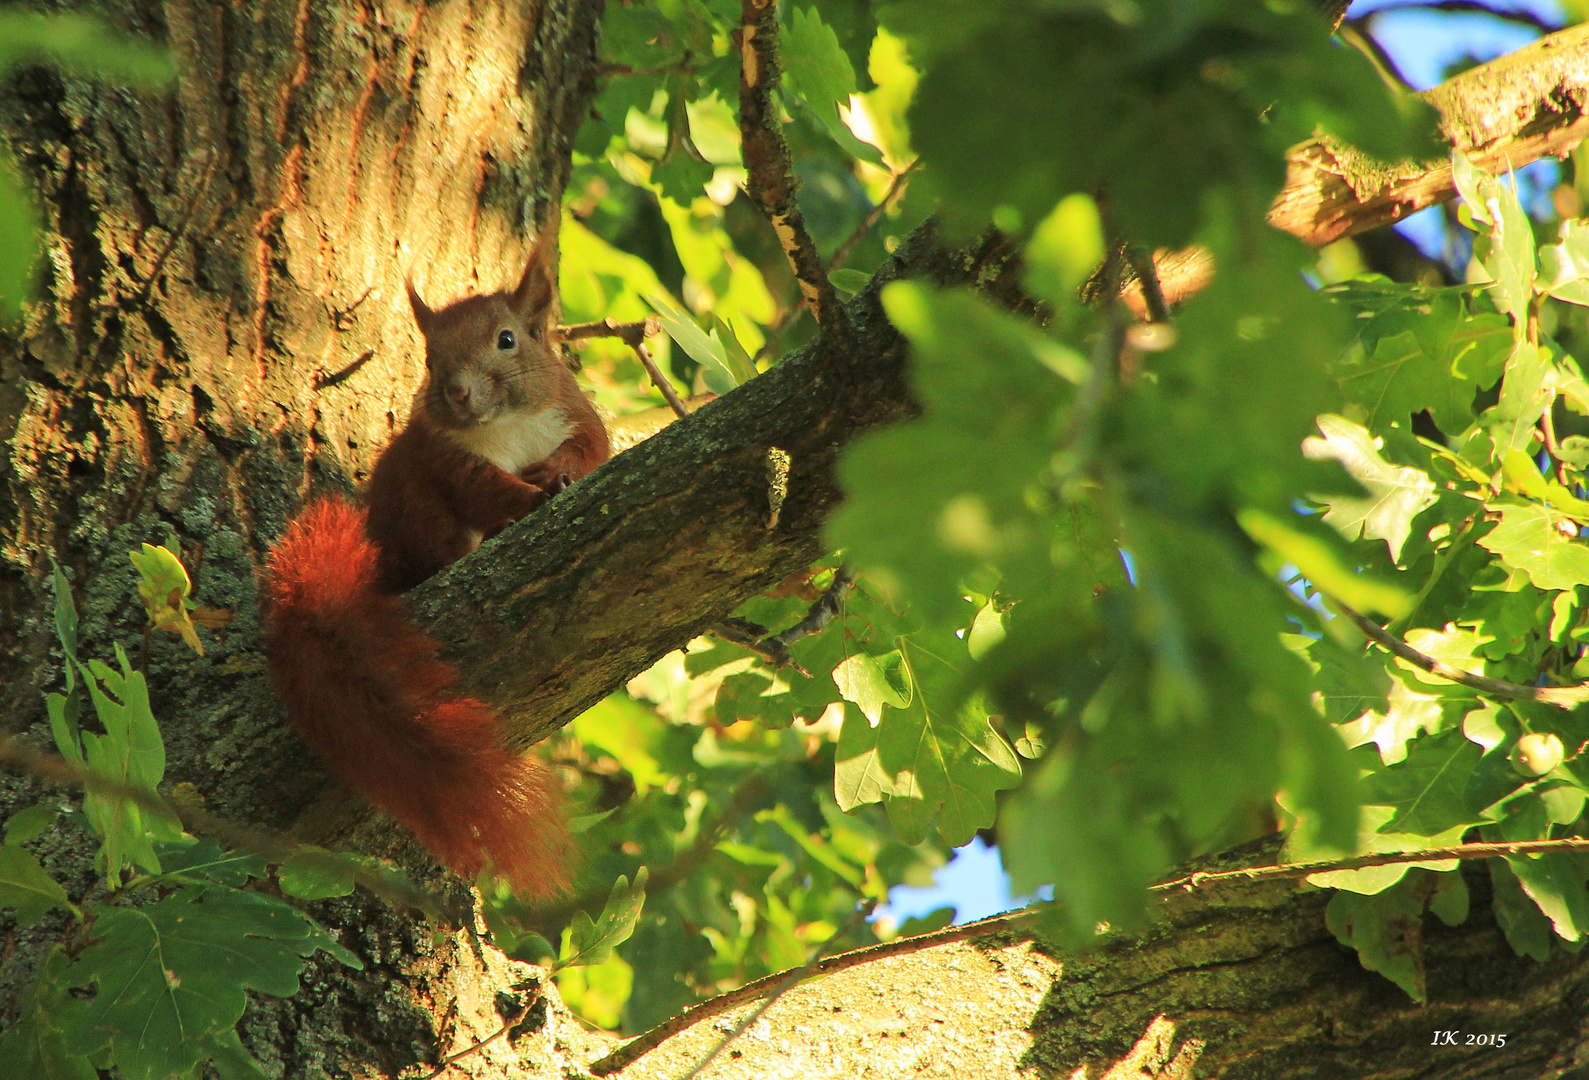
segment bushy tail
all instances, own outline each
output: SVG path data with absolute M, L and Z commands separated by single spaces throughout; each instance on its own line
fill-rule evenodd
M 492 712 L 483 702 L 458 695 L 455 670 L 437 657 L 438 647 L 411 623 L 402 598 L 375 591 L 376 548 L 365 535 L 364 513 L 338 500 L 320 500 L 294 522 L 272 552 L 265 645 L 272 679 L 295 727 L 342 779 L 407 827 L 440 862 L 467 879 L 487 865 L 523 895 L 548 896 L 564 890 L 570 845 L 555 779 L 542 761 L 505 747 Z

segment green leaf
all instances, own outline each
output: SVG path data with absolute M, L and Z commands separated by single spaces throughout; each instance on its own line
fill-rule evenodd
M 97 1080 L 99 1073 L 83 1053 L 68 1051 L 68 1037 L 92 1043 L 95 1033 L 79 1028 L 85 1011 L 82 1003 L 71 996 L 67 973 L 72 960 L 58 944 L 46 954 L 21 1005 L 20 1013 L 0 1039 L 0 1075 L 31 1080 Z
M 882 154 L 877 148 L 858 139 L 843 122 L 839 110 L 840 106 L 848 108 L 851 95 L 857 91 L 855 73 L 832 28 L 825 23 L 816 8 L 799 8 L 791 6 L 781 45 L 784 87 L 810 108 L 837 143 L 848 152 L 875 165 L 883 165 Z
M 1356 852 L 1361 854 L 1415 851 L 1460 843 L 1467 826 L 1460 825 L 1434 837 L 1383 831 L 1395 813 L 1393 807 L 1369 806 L 1363 809 Z M 1451 871 L 1460 868 L 1460 860 L 1448 859 L 1360 868 L 1355 870 L 1331 871 L 1307 875 L 1307 883 L 1319 887 L 1340 889 L 1364 895 L 1378 894 L 1400 881 L 1411 871 L 1420 868 L 1438 871 Z M 1304 862 L 1330 858 L 1334 852 L 1309 848 L 1305 838 L 1294 832 L 1285 855 L 1286 861 Z
M 1399 559 L 1414 517 L 1435 503 L 1434 485 L 1426 473 L 1413 467 L 1392 465 L 1381 456 L 1375 439 L 1364 427 L 1342 417 L 1326 414 L 1317 418 L 1321 437 L 1308 437 L 1303 444 L 1303 452 L 1311 460 L 1337 460 L 1368 492 L 1367 497 L 1321 495 L 1315 498 L 1327 507 L 1324 518 L 1350 540 L 1364 537 L 1385 540 L 1393 559 Z
M 1378 748 L 1382 762 L 1388 766 L 1406 760 L 1406 743 L 1422 734 L 1439 732 L 1444 726 L 1444 717 L 1439 698 L 1434 695 L 1415 692 L 1400 680 L 1392 680 L 1388 694 L 1380 700 L 1380 707 L 1370 709 L 1349 722 L 1340 725 L 1339 731 L 1350 748 L 1372 741 Z
M 662 293 L 648 293 L 644 299 L 653 308 L 667 333 L 697 362 L 719 370 L 732 380 L 734 376 L 729 363 L 727 350 L 715 334 L 709 335 L 698 326 L 692 318 Z
M 1492 502 L 1490 507 L 1500 516 L 1500 524 L 1478 540 L 1479 545 L 1497 555 L 1505 566 L 1523 572 L 1536 587 L 1548 591 L 1572 588 L 1580 584 L 1589 584 L 1589 546 L 1568 538 L 1562 530 L 1569 529 L 1576 535 L 1577 526 L 1569 519 L 1545 506 L 1503 499 Z
M 597 747 L 614 758 L 631 775 L 641 795 L 652 786 L 667 783 L 667 776 L 656 755 L 665 727 L 655 711 L 623 694 L 613 694 L 583 713 L 573 721 L 572 730 L 584 744 Z
M 862 90 L 870 90 L 873 84 L 867 74 L 871 47 L 877 32 L 877 23 L 871 8 L 871 0 L 815 0 L 815 6 L 825 23 L 832 27 L 843 48 Z
M 0 76 L 19 63 L 52 62 L 86 76 L 101 76 L 135 82 L 156 83 L 169 79 L 174 70 L 164 51 L 121 37 L 92 15 L 66 14 L 49 16 L 14 9 L 0 11 Z M 12 322 L 21 314 L 21 303 L 30 295 L 36 252 L 37 214 L 19 179 L 11 155 L 0 150 L 0 323 Z
M 312 845 L 301 845 L 278 867 L 277 876 L 284 893 L 305 900 L 314 900 L 351 894 L 355 886 L 355 878 L 362 858 L 350 854 L 334 852 Z
M 1470 908 L 1470 894 L 1462 873 L 1458 870 L 1438 874 L 1436 881 L 1436 890 L 1429 900 L 1428 909 L 1448 926 L 1458 926 L 1466 921 Z
M 147 687 L 142 673 L 133 670 L 119 644 L 116 649 L 120 673 L 95 660 L 84 669 L 85 684 L 105 734 L 81 733 L 86 765 L 93 771 L 144 793 L 158 806 L 155 788 L 164 775 L 165 755 L 158 727 L 150 709 Z M 84 795 L 84 809 L 94 830 L 102 840 L 106 877 L 115 877 L 125 865 L 135 865 L 151 873 L 160 873 L 161 865 L 152 843 L 159 840 L 174 840 L 182 835 L 181 826 L 173 811 L 153 809 L 149 802 L 137 802 L 118 791 L 97 791 L 91 788 Z
M 1539 250 L 1540 289 L 1555 299 L 1581 305 L 1589 305 L 1589 222 L 1575 219 L 1561 222 L 1558 241 L 1555 245 L 1542 245 Z
M 31 295 L 36 252 L 37 214 L 16 173 L 15 165 L 10 155 L 0 150 L 0 322 L 9 323 L 21 316 L 23 301 Z
M 29 11 L 0 11 L 0 71 L 20 62 L 48 60 L 76 69 L 79 73 L 149 84 L 164 82 L 174 75 L 174 68 L 164 50 L 148 46 L 115 33 L 100 20 L 91 16 L 75 14 L 44 16 Z
M 854 703 L 874 726 L 880 721 L 884 704 L 899 709 L 909 707 L 913 691 L 901 653 L 897 649 L 878 656 L 858 652 L 848 657 L 832 670 L 832 677 L 844 700 Z M 904 689 L 896 685 L 896 681 L 903 681 Z
M 1551 401 L 1553 372 L 1548 349 L 1530 344 L 1526 339 L 1517 342 L 1507 362 L 1499 400 L 1495 406 L 1484 414 L 1483 420 L 1489 428 L 1497 450 L 1529 450 L 1535 439 L 1535 427 Z
M 1541 962 L 1547 960 L 1551 954 L 1552 924 L 1536 903 L 1525 893 L 1519 880 L 1510 867 L 1509 860 L 1491 859 L 1486 861 L 1490 869 L 1493 886 L 1492 903 L 1497 919 L 1509 943 L 1517 954 Z
M 191 587 L 190 579 L 177 554 L 167 547 L 158 547 L 145 543 L 140 552 L 129 552 L 130 559 L 140 575 L 138 591 L 153 628 L 177 633 L 200 657 L 205 654 L 188 611 L 188 598 Z
M 352 967 L 361 968 L 360 962 L 290 904 L 261 894 L 220 887 L 186 888 L 169 898 L 140 907 L 103 909 L 95 921 L 96 938 L 68 973 L 73 985 L 98 987 L 85 1018 L 85 1030 L 74 1033 L 69 1047 L 76 1052 L 89 1053 L 100 1039 L 109 1039 L 113 1059 L 125 1080 L 160 1080 L 189 1074 L 201 1061 L 219 1054 L 235 1064 L 235 1052 L 228 1034 L 243 1014 L 247 989 L 283 998 L 297 993 L 305 958 L 320 948 Z
M 1468 741 L 1457 730 L 1417 739 L 1405 761 L 1371 775 L 1365 782 L 1364 802 L 1394 807 L 1396 812 L 1384 830 L 1432 837 L 1459 825 L 1478 823 L 1483 819 L 1466 807 L 1465 785 L 1482 755 L 1481 748 Z
M 1360 54 L 1331 45 L 1328 27 L 1311 8 L 1209 3 L 1193 8 L 1148 0 L 1128 19 L 1104 4 L 964 4 L 957 0 L 918 0 L 881 9 L 884 26 L 903 37 L 924 73 L 910 115 L 911 129 L 952 220 L 985 222 L 997 206 L 1013 207 L 1028 222 L 1042 217 L 1062 195 L 1105 187 L 1122 232 L 1150 246 L 1188 242 L 1212 190 L 1239 188 L 1253 205 L 1266 206 L 1281 183 L 1285 149 L 1323 130 L 1386 159 L 1429 152 L 1430 112 L 1415 99 L 1394 97 Z
M 1272 549 L 1297 569 L 1319 590 L 1360 611 L 1375 611 L 1397 618 L 1409 612 L 1413 598 L 1395 585 L 1377 580 L 1346 565 L 1335 549 L 1321 537 L 1309 535 L 1276 517 L 1257 510 L 1248 509 L 1238 513 L 1238 520 L 1244 530 L 1257 541 Z
M 614 884 L 599 918 L 593 922 L 583 911 L 576 912 L 570 926 L 562 954 L 553 970 L 559 971 L 572 967 L 600 964 L 612 957 L 613 949 L 631 936 L 645 903 L 645 888 L 648 878 L 648 869 L 642 866 L 636 873 L 632 887 L 627 876 L 620 875 Z
M 1407 424 L 1413 415 L 1427 408 L 1442 431 L 1460 432 L 1472 422 L 1475 393 L 1497 382 L 1514 341 L 1506 318 L 1470 312 L 1467 289 L 1430 290 L 1408 286 L 1395 306 L 1375 316 L 1362 330 L 1364 352 L 1338 369 L 1339 381 L 1351 400 L 1365 408 L 1367 427 L 1378 431 L 1393 423 Z
M 1026 782 L 1005 801 L 999 824 L 1000 850 L 1010 874 L 1012 891 L 1025 896 L 1050 883 L 1066 920 L 1055 929 L 1077 942 L 1089 940 L 1099 922 L 1123 928 L 1141 923 L 1145 916 L 1146 890 L 1170 861 L 1161 836 L 1154 830 L 1141 828 L 1139 809 L 1131 805 L 1131 793 L 1061 745 L 1055 746 Z
M 715 699 L 715 709 L 718 722 L 726 725 L 742 720 L 764 721 L 775 726 L 784 726 L 793 720 L 792 713 L 785 718 L 769 699 L 774 696 L 776 683 L 766 672 L 755 670 L 726 676 L 719 685 Z M 775 695 L 786 697 L 786 693 Z
M 1460 177 L 1458 188 L 1476 221 L 1489 225 L 1488 236 L 1481 236 L 1475 244 L 1475 254 L 1493 282 L 1490 291 L 1498 309 L 1513 318 L 1514 331 L 1520 342 L 1525 335 L 1527 318 L 1533 296 L 1536 271 L 1536 247 L 1532 226 L 1518 199 L 1515 187 L 1481 173 L 1458 152 L 1453 152 L 1453 174 Z
M 69 661 L 75 661 L 77 656 L 76 648 L 77 644 L 78 621 L 70 585 L 59 565 L 55 564 L 52 571 L 52 579 L 55 603 L 54 614 L 57 635 L 65 655 Z M 68 692 L 72 689 L 75 672 L 69 662 L 66 666 L 66 677 Z
M 1387 697 L 1400 684 L 1390 678 L 1382 665 L 1354 650 L 1349 650 L 1328 635 L 1315 639 L 1303 638 L 1309 663 L 1315 668 L 1314 691 L 1322 701 L 1325 719 L 1337 725 L 1356 720 L 1369 712 L 1385 712 L 1391 707 Z
M 40 836 L 52 826 L 60 813 L 60 807 L 49 805 L 40 805 L 22 809 L 11 815 L 4 824 L 4 844 L 9 845 L 17 845 Z
M 1326 907 L 1326 923 L 1338 940 L 1357 951 L 1364 968 L 1384 975 L 1403 989 L 1416 1002 L 1423 1004 L 1427 999 L 1421 944 L 1422 902 L 1415 894 L 1421 878 L 1409 875 L 1394 886 L 1377 894 L 1365 895 L 1349 892 L 1337 892 Z
M 829 275 L 829 279 L 839 292 L 847 296 L 852 296 L 863 290 L 871 280 L 870 276 L 863 272 L 847 268 L 832 271 Z
M 34 855 L 25 849 L 8 844 L 0 847 L 0 908 L 14 909 L 17 922 L 22 926 L 27 926 L 38 920 L 46 911 L 56 907 L 71 910 L 72 906 L 63 887 L 46 873 Z
M 270 1080 L 269 1075 L 261 1064 L 242 1047 L 236 1028 L 218 1032 L 210 1041 L 209 1051 L 216 1070 L 222 1080 Z
M 226 850 L 213 840 L 201 840 L 193 843 L 162 844 L 158 851 L 164 873 L 202 879 L 226 885 L 242 886 L 252 877 L 264 877 L 266 873 L 266 861 L 263 856 L 252 853 Z
M 837 753 L 834 789 L 841 809 L 849 809 L 861 802 L 882 800 L 897 834 L 907 843 L 921 843 L 935 817 L 939 833 L 950 847 L 968 843 L 977 830 L 994 823 L 994 793 L 1017 784 L 1021 770 L 1016 755 L 991 726 L 978 695 L 955 700 L 953 668 L 940 656 L 913 642 L 903 647 L 905 672 L 916 691 L 906 706 L 885 710 L 875 727 L 862 715 L 852 718 L 848 710 Z M 947 651 L 951 642 L 938 645 Z
M 1044 580 L 1052 572 L 1045 532 L 1052 526 L 1037 495 L 1054 466 L 1056 436 L 1075 387 L 1044 360 L 1065 350 L 1033 327 L 968 292 L 935 293 L 916 282 L 893 282 L 881 294 L 888 317 L 911 339 L 911 386 L 923 406 L 923 416 L 860 437 L 843 453 L 839 473 L 848 498 L 829 523 L 828 543 L 844 550 L 899 607 L 908 602 L 927 622 L 959 621 L 963 614 L 966 577 L 993 563 L 1017 590 L 1023 580 Z
M 1096 204 L 1089 196 L 1078 193 L 1062 198 L 1049 214 L 1038 223 L 1026 248 L 1023 282 L 1035 295 L 1058 307 L 1077 302 L 1079 288 L 1102 262 L 1105 252 L 1105 242 L 1101 218 Z
M 1524 891 L 1550 921 L 1554 932 L 1565 941 L 1574 942 L 1581 940 L 1589 926 L 1589 891 L 1585 887 L 1586 869 L 1584 861 L 1576 852 L 1546 852 L 1532 856 L 1507 856 L 1506 861 Z

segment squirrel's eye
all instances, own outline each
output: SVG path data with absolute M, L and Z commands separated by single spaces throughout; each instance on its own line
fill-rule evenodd
M 504 329 L 499 332 L 497 340 L 497 347 L 502 350 L 512 349 L 516 345 L 516 340 L 512 330 Z

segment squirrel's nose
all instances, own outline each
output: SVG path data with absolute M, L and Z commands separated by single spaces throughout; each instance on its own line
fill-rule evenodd
M 448 399 L 457 405 L 467 405 L 471 395 L 470 387 L 466 384 L 459 382 L 453 382 L 446 386 L 445 393 Z

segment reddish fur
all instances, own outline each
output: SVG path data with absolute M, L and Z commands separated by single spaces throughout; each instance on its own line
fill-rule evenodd
M 441 862 L 469 878 L 488 865 L 521 893 L 544 896 L 563 890 L 569 841 L 554 782 L 545 765 L 505 747 L 490 708 L 455 691 L 456 672 L 437 657 L 438 647 L 411 624 L 399 594 L 450 564 L 608 459 L 606 428 L 560 357 L 556 335 L 556 220 L 540 235 L 516 290 L 462 299 L 436 312 L 408 285 L 408 296 L 426 344 L 427 379 L 409 423 L 377 461 L 368 492 L 368 515 L 333 500 L 315 503 L 291 526 L 272 554 L 266 649 L 274 682 L 295 726 L 342 778 L 410 829 Z M 545 415 L 555 407 L 573 426 L 564 442 L 514 476 L 467 448 L 473 425 Z M 526 434 L 535 441 L 508 448 L 504 461 L 543 451 L 544 435 Z
M 609 435 L 595 409 L 574 384 L 575 394 L 562 394 L 561 405 L 575 426 L 569 437 L 544 460 L 530 465 L 519 474 L 519 478 L 532 485 L 546 487 L 563 475 L 574 481 L 586 475 L 611 457 Z
M 503 744 L 493 712 L 483 703 L 455 692 L 456 672 L 437 657 L 438 646 L 411 624 L 402 599 L 378 588 L 376 547 L 366 536 L 365 514 L 337 500 L 320 500 L 294 522 L 272 552 L 266 646 L 273 681 L 296 728 L 341 778 L 407 827 L 448 868 L 468 879 L 488 865 L 522 894 L 544 896 L 564 891 L 570 844 L 554 777 L 539 759 L 514 753 Z

